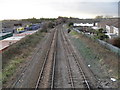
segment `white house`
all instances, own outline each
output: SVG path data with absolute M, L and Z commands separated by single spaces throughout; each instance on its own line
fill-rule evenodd
M 113 33 L 117 35 L 118 37 L 119 33 L 119 29 L 116 27 L 112 26 L 113 28 Z
M 119 29 L 117 27 L 110 25 L 112 26 L 106 25 L 106 33 L 107 31 L 106 35 L 108 35 L 110 39 L 116 37 L 118 37 L 119 33 Z
M 114 18 L 112 19 L 108 19 L 102 20 L 99 24 L 98 22 L 98 27 L 103 28 L 105 30 L 106 30 L 107 33 L 105 34 L 108 35 L 110 39 L 116 37 L 118 37 L 120 35 L 118 25 L 118 18 Z
M 107 33 L 111 33 L 111 31 L 110 26 L 106 25 L 106 31 Z

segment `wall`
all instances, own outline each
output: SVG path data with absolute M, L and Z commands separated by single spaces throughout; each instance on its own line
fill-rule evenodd
M 114 34 L 119 35 L 119 31 L 118 28 L 114 27 L 113 26 Z
M 106 25 L 106 29 L 107 33 L 110 33 L 110 26 Z

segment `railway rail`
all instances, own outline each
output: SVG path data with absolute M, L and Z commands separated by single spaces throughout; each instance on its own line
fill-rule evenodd
M 65 46 L 65 50 L 68 54 L 73 56 L 77 66 L 81 75 L 83 79 L 84 88 L 88 90 L 92 90 L 91 89 L 89 82 L 86 77 L 82 69 L 78 60 L 79 60 L 79 58 L 75 53 L 69 41 L 66 36 L 64 31 L 62 30 L 61 29 L 61 34 L 64 46 Z M 67 59 L 68 65 L 67 64 L 68 68 L 68 71 L 71 84 L 71 88 L 74 89 L 78 87 L 75 87 L 75 82 L 73 76 L 74 78 L 74 73 L 72 71 L 72 67 L 71 69 L 69 58 Z M 68 55 L 68 57 L 69 57 L 69 56 Z
M 53 89 L 54 87 L 54 82 L 55 72 L 56 60 L 57 48 L 56 50 L 57 46 L 57 30 L 55 30 L 53 37 L 51 41 L 50 47 L 47 52 L 45 58 L 42 68 L 40 72 L 39 77 L 36 84 L 35 89 L 36 90 L 40 88 L 49 88 Z M 46 85 L 44 84 L 43 84 L 42 80 L 43 82 L 45 77 L 46 79 L 45 75 L 47 71 L 45 71 L 49 69 L 48 68 L 50 68 L 50 73 L 48 75 L 49 79 Z M 47 62 L 50 66 L 48 67 L 47 66 Z M 49 63 L 50 60 L 51 63 Z
M 19 85 L 19 84 L 24 74 L 28 69 L 28 67 L 32 64 L 33 64 L 35 58 L 38 53 L 41 52 L 42 54 L 41 50 L 42 52 L 41 48 L 42 50 L 41 46 L 44 46 L 44 44 L 48 44 L 49 47 L 51 43 L 51 40 L 53 36 L 54 33 L 53 33 L 48 37 L 51 38 L 47 41 L 43 43 L 42 42 L 40 46 L 39 44 L 39 47 L 35 52 L 32 57 L 30 62 L 26 65 L 25 66 L 22 70 L 20 75 L 16 80 L 16 81 L 11 84 L 11 88 L 21 88 L 17 86 Z M 48 47 L 46 50 L 49 49 Z M 44 55 L 43 58 L 45 57 Z M 9 87 L 8 85 L 7 88 Z M 47 38 L 47 37 L 46 36 L 46 38 Z M 43 40 L 44 40 L 44 39 L 43 38 Z M 21 87 L 22 87 L 22 86 L 21 85 Z
M 23 69 L 22 73 L 23 73 L 28 69 L 27 67 L 31 65 L 34 60 L 35 56 L 41 54 L 40 58 L 41 58 L 39 70 L 37 74 L 38 74 L 36 78 L 34 88 L 35 86 L 35 90 L 38 90 L 40 88 L 48 88 L 52 90 L 57 87 L 59 87 L 59 84 L 57 84 L 57 80 L 61 80 L 59 79 L 56 80 L 57 77 L 59 77 L 56 73 L 62 72 L 58 69 L 55 69 L 59 66 L 55 63 L 57 63 L 58 55 L 59 55 L 60 58 L 61 56 L 62 55 L 57 54 L 60 53 L 65 52 L 65 57 L 61 58 L 60 59 L 61 60 L 66 63 L 63 65 L 67 66 L 64 71 L 68 72 L 63 76 L 67 77 L 66 76 L 68 77 L 66 81 L 64 81 L 64 84 L 69 87 L 73 90 L 75 90 L 77 88 L 82 88 L 86 90 L 90 90 L 92 89 L 88 79 L 87 78 L 81 66 L 81 63 L 79 62 L 80 58 L 76 53 L 67 36 L 65 32 L 61 26 L 54 28 L 50 35 L 49 40 L 48 38 L 46 45 L 47 43 L 47 48 L 44 50 L 42 52 L 44 51 L 44 53 L 38 53 L 41 49 L 41 47 L 35 52 L 31 61 L 25 69 Z M 13 84 L 13 88 L 16 87 L 17 83 L 19 86 L 19 80 L 22 78 L 23 74 L 21 74 L 20 77 L 18 77 L 17 81 Z M 59 44 L 61 45 L 63 49 L 59 52 L 57 53 L 57 49 L 59 51 Z M 58 39 L 59 37 L 59 41 Z

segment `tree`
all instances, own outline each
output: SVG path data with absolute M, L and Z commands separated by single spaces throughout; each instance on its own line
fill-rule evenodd
M 103 15 L 99 16 L 96 16 L 95 19 L 102 19 L 103 17 Z
M 113 16 L 107 15 L 103 17 L 107 19 L 108 18 L 113 18 Z
M 72 22 L 71 22 L 67 25 L 70 26 L 68 27 L 73 26 L 74 23 Z
M 48 22 L 47 24 L 48 28 L 53 28 L 54 27 L 54 23 L 52 22 Z
M 96 32 L 97 37 L 96 35 L 96 37 L 101 40 L 105 40 L 109 38 L 106 34 L 105 36 L 104 30 L 101 28 L 102 29 L 98 29 Z

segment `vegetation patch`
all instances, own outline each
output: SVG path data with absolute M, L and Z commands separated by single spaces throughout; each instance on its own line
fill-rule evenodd
M 21 63 L 25 61 L 25 60 L 30 54 L 36 46 L 45 35 L 45 33 L 40 31 L 36 32 L 35 34 L 29 35 L 19 41 L 11 46 L 6 50 L 4 51 L 2 55 L 3 67 L 2 66 L 3 70 L 2 73 L 3 77 L 2 75 L 3 81 L 2 79 L 3 83 L 3 84 L 12 76 Z
M 81 34 L 74 32 L 76 31 L 72 31 L 71 34 L 72 38 L 71 39 L 78 50 L 83 57 L 87 65 L 90 65 L 91 70 L 99 77 L 101 77 L 101 79 L 107 77 L 113 77 L 117 79 L 118 79 L 118 56 L 107 49 L 100 45 L 96 42 L 90 38 L 89 38 L 84 35 L 80 33 Z
M 7 65 L 3 71 L 3 78 L 2 76 L 3 80 L 3 82 L 4 84 L 7 80 L 9 76 L 13 75 L 13 74 L 16 70 L 20 63 L 21 63 L 25 60 L 22 58 L 13 58 L 15 59 L 11 60 L 11 62 Z

